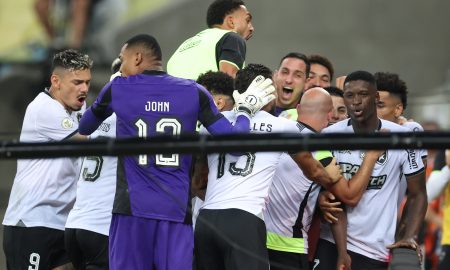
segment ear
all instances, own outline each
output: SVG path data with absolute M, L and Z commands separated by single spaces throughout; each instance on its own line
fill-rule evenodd
M 223 98 L 221 97 L 214 97 L 214 100 L 215 104 L 219 111 L 222 111 L 225 105 L 225 102 Z
M 224 19 L 224 25 L 229 29 L 234 29 L 234 17 L 231 15 L 226 15 L 226 17 Z
M 143 54 L 140 52 L 136 52 L 135 55 L 135 65 L 138 66 L 143 62 Z
M 377 91 L 375 91 L 375 104 L 379 104 L 378 103 L 380 99 L 379 92 Z
M 60 87 L 60 79 L 58 75 L 54 74 L 52 74 L 50 79 L 51 85 L 55 87 L 55 89 L 59 89 Z
M 399 103 L 395 106 L 395 110 L 394 113 L 396 118 L 400 117 L 402 115 L 404 108 L 403 109 L 403 104 Z

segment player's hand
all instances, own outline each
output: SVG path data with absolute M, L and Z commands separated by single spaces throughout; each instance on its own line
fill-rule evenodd
M 343 211 L 344 210 L 339 207 L 342 203 L 338 201 L 334 202 L 332 201 L 335 200 L 335 197 L 331 192 L 327 191 L 321 191 L 318 198 L 319 204 L 319 206 L 323 214 L 324 219 L 329 223 L 334 223 L 338 221 L 338 220 L 334 215 L 334 213 L 339 213 Z
M 447 149 L 445 153 L 446 164 L 449 168 L 450 166 L 450 149 Z
M 336 164 L 336 159 L 334 156 L 332 160 L 325 168 L 325 170 L 331 178 L 332 179 L 332 183 L 329 184 L 333 184 L 337 182 L 342 176 L 340 166 Z
M 337 260 L 337 270 L 351 270 L 351 257 L 347 254 L 349 253 L 344 253 L 343 255 L 339 254 Z
M 413 238 L 408 238 L 410 239 L 402 239 L 386 247 L 389 249 L 402 248 L 409 248 L 415 250 L 419 259 L 420 263 L 422 263 L 422 252 L 420 246 Z
M 265 78 L 259 74 L 252 82 L 245 92 L 240 95 L 236 89 L 233 93 L 233 97 L 236 103 L 235 110 L 239 116 L 239 114 L 243 114 L 247 115 L 251 117 L 263 107 L 276 98 L 274 93 L 276 91 L 272 81 L 270 78 Z

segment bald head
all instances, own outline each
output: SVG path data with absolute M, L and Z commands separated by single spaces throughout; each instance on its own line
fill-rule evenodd
M 298 115 L 298 120 L 309 125 L 318 131 L 320 131 L 328 125 L 332 111 L 333 106 L 331 96 L 327 91 L 322 88 L 318 87 L 314 87 L 305 92 L 301 99 L 300 103 L 297 107 Z

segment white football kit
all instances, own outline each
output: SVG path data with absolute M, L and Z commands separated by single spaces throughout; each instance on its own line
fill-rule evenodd
M 378 159 L 373 170 L 367 189 L 364 193 L 359 203 L 354 207 L 347 206 L 347 215 L 348 219 L 347 234 L 347 246 L 348 250 L 379 261 L 387 261 L 390 254 L 386 246 L 395 243 L 395 234 L 397 222 L 397 215 L 398 207 L 397 203 L 399 195 L 399 185 L 402 175 L 411 176 L 418 174 L 424 171 L 424 167 L 418 150 L 409 150 L 388 150 Z M 362 163 L 364 155 L 364 151 L 356 150 L 337 150 L 332 152 L 336 158 L 338 163 L 341 167 L 343 175 L 346 179 L 350 179 L 357 171 Z M 323 130 L 322 133 L 354 133 L 353 127 L 350 120 L 346 119 L 335 124 Z M 380 120 L 379 129 L 384 128 L 394 132 L 408 132 L 408 129 L 389 121 Z M 320 237 L 334 243 L 334 240 L 328 224 L 322 223 Z
M 214 154 L 208 155 L 208 164 L 209 168 L 208 183 L 205 199 L 202 209 L 228 209 L 232 208 L 244 210 L 257 216 L 263 219 L 262 213 L 270 184 L 283 152 L 259 152 L 253 153 L 249 152 L 239 156 L 228 154 Z M 276 117 L 264 111 L 259 111 L 250 121 L 250 133 L 294 133 L 299 134 L 301 129 L 297 123 L 286 119 Z M 236 116 L 234 112 L 223 112 L 223 115 L 228 118 L 231 122 L 235 122 Z M 205 133 L 206 131 L 203 127 L 199 133 Z
M 288 154 L 283 153 L 270 186 L 267 207 L 264 212 L 264 216 L 267 230 L 267 247 L 274 250 L 304 254 L 308 254 L 308 231 L 312 221 L 318 195 L 320 191 L 321 187 L 306 177 L 303 172 L 292 158 Z M 316 159 L 323 159 L 325 152 L 327 157 L 331 157 L 331 152 L 327 151 L 320 151 L 316 153 L 313 153 Z M 302 133 L 314 133 L 307 127 L 303 129 Z
M 84 158 L 77 186 L 77 195 L 75 203 L 67 219 L 65 228 L 82 229 L 91 231 L 109 236 L 109 230 L 112 214 L 113 203 L 115 194 L 116 186 L 117 157 L 109 156 L 90 156 Z M 105 137 L 112 138 L 116 138 L 116 116 L 114 113 L 102 123 L 95 132 L 91 134 L 90 138 L 93 139 Z
M 2 225 L 34 227 L 39 226 L 55 229 L 63 230 L 69 212 L 73 205 L 76 193 L 76 182 L 80 168 L 81 158 L 67 158 L 37 159 L 18 159 L 17 164 L 17 170 L 4 219 Z M 28 105 L 23 122 L 20 138 L 20 142 L 45 142 L 60 141 L 77 133 L 79 121 L 85 109 L 85 104 L 80 111 L 68 112 L 62 104 L 52 98 L 49 93 L 46 91 L 41 93 Z

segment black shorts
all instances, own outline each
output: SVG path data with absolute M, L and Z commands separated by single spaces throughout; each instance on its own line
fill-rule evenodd
M 6 258 L 7 268 L 8 270 L 31 269 L 35 270 L 50 269 L 69 263 L 69 259 L 64 246 L 64 231 L 43 227 L 26 227 L 4 226 L 3 233 L 3 247 Z
M 109 269 L 109 265 L 108 248 L 109 240 L 108 236 L 87 230 L 66 228 L 65 233 L 65 245 L 70 259 L 76 269 L 102 270 Z
M 308 261 L 307 254 L 303 254 L 290 252 L 280 251 L 269 249 L 268 250 L 270 265 L 270 270 L 307 270 L 309 269 L 308 265 Z
M 315 270 L 335 270 L 337 262 L 337 249 L 335 244 L 323 239 L 319 239 L 315 257 L 313 262 L 312 269 Z M 388 270 L 388 263 L 386 262 L 375 260 L 354 252 L 348 251 L 349 256 L 350 256 L 352 261 L 351 268 L 361 270 Z
M 223 269 L 232 270 L 242 269 L 249 270 L 269 270 L 269 265 L 268 254 L 266 246 L 266 228 L 264 222 L 256 216 L 248 212 L 237 209 L 228 209 L 218 210 L 202 209 L 197 219 L 194 236 L 195 240 L 194 248 L 196 261 L 196 269 L 201 270 L 208 270 L 212 269 L 219 270 Z

